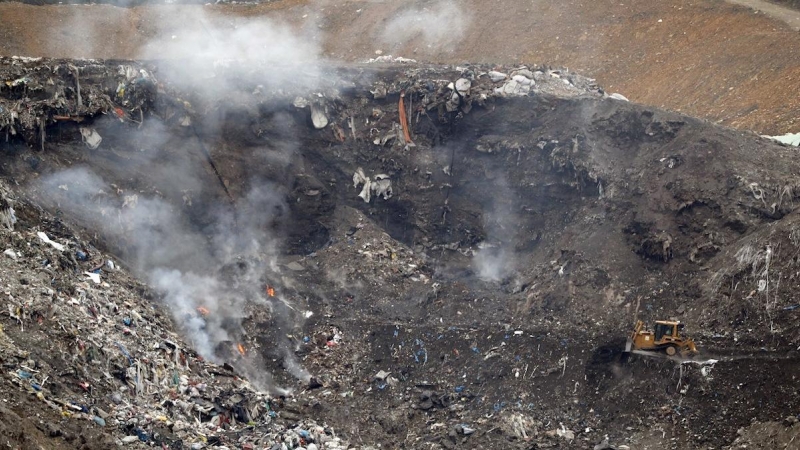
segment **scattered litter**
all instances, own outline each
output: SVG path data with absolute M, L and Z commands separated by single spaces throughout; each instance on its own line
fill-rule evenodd
M 360 184 L 363 186 L 358 196 L 363 199 L 366 203 L 369 203 L 372 195 L 383 197 L 384 200 L 387 200 L 393 196 L 392 185 L 388 175 L 382 174 L 375 175 L 375 182 L 371 181 L 369 177 L 365 176 L 364 172 L 362 168 L 358 168 L 354 174 L 353 177 L 354 188 L 358 188 Z
M 491 71 L 486 75 L 488 75 L 491 81 L 496 83 L 507 79 L 509 75 L 499 72 L 495 71 Z
M 92 128 L 82 127 L 79 129 L 84 143 L 91 149 L 97 149 L 102 141 L 102 137 Z
M 100 284 L 101 283 L 101 279 L 99 274 L 91 272 L 84 272 L 84 273 L 90 280 L 96 284 Z
M 39 231 L 38 233 L 37 231 L 37 236 L 44 242 L 51 245 L 54 248 L 59 251 L 63 251 L 65 248 L 65 246 L 61 244 L 51 240 L 44 232 Z
M 417 63 L 417 60 L 401 57 L 394 57 L 391 55 L 384 55 L 373 58 L 366 61 L 368 64 L 375 63 L 399 63 L 404 64 Z
M 317 129 L 321 129 L 325 128 L 329 124 L 329 120 L 325 112 L 324 106 L 317 103 L 311 103 L 311 118 L 313 126 Z

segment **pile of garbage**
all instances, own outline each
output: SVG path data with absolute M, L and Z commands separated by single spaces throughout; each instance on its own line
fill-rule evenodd
M 468 65 L 462 67 L 428 66 L 407 59 L 404 64 L 385 66 L 381 61 L 363 66 L 330 67 L 306 74 L 300 79 L 274 79 L 269 73 L 270 68 L 249 62 L 232 61 L 214 66 L 213 79 L 229 80 L 231 85 L 245 95 L 239 97 L 255 104 L 284 105 L 307 111 L 315 129 L 330 129 L 341 142 L 349 136 L 358 137 L 357 128 L 365 127 L 370 140 L 381 146 L 396 142 L 406 146 L 413 145 L 411 131 L 420 120 L 420 114 L 437 114 L 440 121 L 449 121 L 459 114 L 468 114 L 472 107 L 496 98 L 545 94 L 564 96 L 606 96 L 594 80 L 562 69 L 548 67 Z M 91 118 L 105 115 L 139 127 L 148 113 L 154 113 L 163 121 L 189 127 L 204 111 L 215 108 L 215 103 L 230 98 L 215 96 L 216 90 L 188 88 L 186 83 L 176 80 L 171 83 L 156 79 L 160 63 L 145 64 L 124 61 L 62 60 L 13 56 L 0 58 L 0 132 L 9 137 L 19 135 L 30 145 L 38 144 L 44 149 L 48 126 L 66 122 L 79 124 L 82 137 L 89 148 L 97 148 L 103 139 L 91 126 Z M 397 111 L 376 110 L 365 122 L 355 123 L 353 114 L 342 101 L 342 93 L 355 91 L 374 100 L 399 101 Z M 385 117 L 394 120 L 382 127 Z M 271 68 L 278 72 L 291 69 Z
M 337 140 L 344 142 L 350 138 L 355 140 L 366 138 L 379 147 L 392 147 L 396 145 L 407 148 L 414 146 L 413 133 L 425 131 L 419 130 L 422 116 L 434 117 L 441 122 L 451 122 L 458 119 L 459 115 L 468 114 L 474 106 L 484 106 L 487 102 L 497 99 L 542 94 L 564 97 L 590 96 L 597 97 L 607 96 L 594 80 L 571 72 L 566 69 L 554 69 L 546 66 L 536 67 L 523 66 L 511 67 L 476 65 L 457 67 L 420 65 L 412 60 L 405 60 L 403 65 L 382 66 L 378 63 L 396 61 L 390 59 L 370 61 L 368 69 L 374 77 L 334 76 L 327 79 L 326 87 L 296 97 L 293 102 L 294 107 L 307 110 L 315 129 L 331 129 Z M 370 117 L 360 117 L 340 101 L 342 90 L 353 90 L 362 96 L 378 102 L 395 103 L 390 109 L 374 108 Z M 339 75 L 353 69 L 341 68 Z
M 3 376 L 43 405 L 57 412 L 62 421 L 82 421 L 85 427 L 96 427 L 111 435 L 118 445 L 156 446 L 160 448 L 239 448 L 246 449 L 349 448 L 330 429 L 296 417 L 289 423 L 282 417 L 279 405 L 293 401 L 284 397 L 274 398 L 238 375 L 231 366 L 211 363 L 199 356 L 177 335 L 167 313 L 151 298 L 152 294 L 115 262 L 74 234 L 58 221 L 42 217 L 34 227 L 17 222 L 13 205 L 29 211 L 33 208 L 4 198 L 6 222 L 0 234 L 4 254 L 0 259 L 0 275 L 4 282 L 5 307 L 0 317 L 0 359 L 3 363 Z
M 59 122 L 69 122 L 82 123 L 86 118 L 102 114 L 109 114 L 121 120 L 128 120 L 141 123 L 145 111 L 149 109 L 157 91 L 157 82 L 151 70 L 139 64 L 124 62 L 85 60 L 52 60 L 40 58 L 14 56 L 0 58 L 0 132 L 5 134 L 6 138 L 20 134 L 27 143 L 39 142 L 44 147 L 47 126 Z M 84 136 L 93 136 L 93 132 L 81 130 Z M 94 143 L 95 137 L 90 137 Z

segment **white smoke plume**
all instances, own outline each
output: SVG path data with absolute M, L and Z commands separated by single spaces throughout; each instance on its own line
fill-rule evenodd
M 402 11 L 390 20 L 379 37 L 382 42 L 397 48 L 406 44 L 419 42 L 429 48 L 443 50 L 451 50 L 463 39 L 472 19 L 471 15 L 463 4 L 450 0 L 433 1 L 426 5 Z
M 287 25 L 264 17 L 247 18 L 216 15 L 201 9 L 186 9 L 182 21 L 169 21 L 159 24 L 157 34 L 142 50 L 139 59 L 161 61 L 161 68 L 169 73 L 167 78 L 184 86 L 199 90 L 200 95 L 230 95 L 238 90 L 232 84 L 243 79 L 251 77 L 264 83 L 266 90 L 284 89 L 290 87 L 313 88 L 321 76 L 322 52 L 315 35 L 310 32 L 301 32 L 293 29 Z
M 136 143 L 142 153 L 113 167 L 106 163 L 99 172 L 76 166 L 45 178 L 34 189 L 41 189 L 67 213 L 93 225 L 105 239 L 124 249 L 131 268 L 162 293 L 165 304 L 195 350 L 206 359 L 222 363 L 241 358 L 231 351 L 234 343 L 243 339 L 246 306 L 256 304 L 273 312 L 283 321 L 298 321 L 274 298 L 267 297 L 262 286 L 265 273 L 278 278 L 277 257 L 282 249 L 282 239 L 273 226 L 288 209 L 280 187 L 264 180 L 241 180 L 240 194 L 233 203 L 203 211 L 202 224 L 194 223 L 187 212 L 193 194 L 208 189 L 208 168 L 198 168 L 196 155 L 203 155 L 202 136 L 216 140 L 224 118 L 214 114 L 212 108 L 235 106 L 254 112 L 253 86 L 262 93 L 312 92 L 327 75 L 323 69 L 321 50 L 314 32 L 301 32 L 277 21 L 264 18 L 234 18 L 221 16 L 200 8 L 186 8 L 179 22 L 169 13 L 161 23 L 147 23 L 156 36 L 143 47 L 138 59 L 155 61 L 159 80 L 201 102 L 187 107 L 202 123 L 188 139 L 155 120 L 146 119 Z M 88 57 L 102 45 L 105 33 L 76 13 L 65 20 L 66 35 L 80 42 Z M 239 364 L 248 376 L 273 390 L 273 382 L 257 355 L 250 356 Z M 266 142 L 264 154 L 288 164 L 296 150 L 292 136 L 280 136 L 278 147 Z M 132 177 L 136 173 L 147 173 L 152 184 L 146 192 L 161 192 L 149 195 L 122 189 L 111 182 Z M 281 346 L 286 370 L 302 380 L 311 378 L 289 351 Z M 147 155 L 173 147 L 171 161 Z M 114 136 L 104 136 L 104 141 L 113 146 Z M 282 126 L 282 133 L 292 133 L 291 126 Z M 184 205 L 175 196 L 184 191 Z M 275 120 L 292 121 L 277 115 Z
M 284 201 L 267 186 L 258 186 L 236 204 L 234 212 L 219 212 L 210 229 L 199 230 L 191 226 L 177 209 L 162 199 L 115 194 L 115 190 L 89 169 L 76 166 L 47 177 L 41 183 L 42 189 L 56 201 L 61 209 L 83 217 L 107 238 L 124 247 L 135 271 L 142 275 L 163 295 L 176 323 L 182 328 L 195 350 L 205 358 L 217 362 L 223 361 L 216 348 L 222 342 L 239 340 L 243 331 L 241 325 L 247 302 L 257 302 L 267 306 L 268 301 L 261 288 L 263 273 L 276 268 L 275 259 L 279 248 L 275 237 L 269 234 L 270 212 Z M 246 258 L 230 273 L 219 270 L 234 260 L 235 255 Z M 233 213 L 243 218 L 234 224 Z M 203 308 L 206 312 L 202 315 L 197 308 Z
M 494 201 L 484 209 L 483 218 L 486 239 L 478 245 L 479 249 L 475 252 L 472 262 L 479 278 L 485 281 L 501 281 L 510 276 L 515 269 L 516 263 L 513 249 L 517 239 L 516 235 L 518 220 L 512 209 L 513 199 L 513 192 L 504 175 L 500 174 L 494 174 L 496 178 L 493 182 Z

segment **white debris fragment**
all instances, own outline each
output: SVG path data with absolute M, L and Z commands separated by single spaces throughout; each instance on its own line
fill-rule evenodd
M 621 94 L 617 93 L 613 93 L 608 96 L 608 97 L 613 99 L 622 101 L 629 102 L 628 98 L 627 98 Z
M 294 107 L 301 109 L 308 107 L 309 103 L 305 98 L 299 96 L 294 99 L 293 104 Z
M 363 169 L 359 167 L 356 171 L 353 176 L 354 188 L 356 188 L 361 184 L 365 183 L 368 179 L 365 175 Z
M 3 209 L 0 213 L 0 222 L 7 230 L 12 231 L 14 230 L 14 225 L 17 221 L 14 208 L 9 206 L 8 208 Z
M 386 200 L 392 197 L 393 193 L 392 192 L 391 181 L 387 175 L 383 174 L 375 175 L 375 181 L 372 183 L 371 188 L 377 197 L 382 197 Z
M 417 60 L 401 57 L 394 57 L 391 55 L 382 55 L 384 56 L 379 56 L 375 58 L 372 58 L 366 61 L 368 63 L 416 63 Z
M 101 282 L 100 275 L 96 273 L 90 272 L 84 272 L 84 273 L 90 280 L 96 284 L 100 284 Z
M 381 370 L 373 377 L 377 380 L 382 381 L 386 380 L 386 378 L 388 378 L 390 374 L 391 373 L 383 370 Z
M 471 87 L 471 83 L 468 79 L 464 78 L 461 78 L 456 81 L 455 86 L 455 90 L 459 92 L 462 95 L 466 95 L 468 94 Z
M 575 433 L 571 430 L 567 429 L 563 424 L 561 424 L 561 428 L 557 429 L 556 434 L 560 437 L 564 438 L 566 440 L 571 441 L 575 439 Z
M 328 125 L 329 121 L 327 116 L 325 113 L 324 106 L 320 105 L 314 102 L 311 106 L 311 117 L 313 126 L 317 129 L 323 129 Z
M 384 174 L 375 175 L 375 182 L 365 175 L 362 168 L 358 168 L 353 176 L 354 188 L 358 188 L 359 185 L 363 185 L 362 189 L 358 196 L 363 199 L 366 203 L 369 203 L 373 194 L 382 197 L 386 200 L 392 197 L 393 193 L 390 179 L 388 175 Z
M 368 177 L 364 181 L 364 185 L 361 191 L 358 196 L 363 199 L 366 203 L 369 203 L 371 199 L 371 181 Z
M 786 133 L 788 134 L 777 136 L 763 136 L 768 138 L 782 143 L 787 145 L 796 146 L 800 146 L 800 133 Z
M 508 75 L 505 74 L 497 71 L 491 71 L 487 73 L 492 82 L 497 82 L 502 81 L 508 78 Z
M 80 127 L 79 131 L 80 131 L 82 138 L 83 142 L 92 150 L 97 149 L 102 141 L 102 137 L 92 128 L 84 127 Z
M 44 232 L 39 231 L 38 233 L 37 231 L 37 236 L 44 242 L 51 245 L 52 246 L 56 249 L 62 252 L 65 248 L 65 246 L 61 244 L 51 240 Z
M 501 87 L 495 89 L 495 93 L 506 96 L 524 96 L 529 94 L 531 89 L 532 82 L 527 84 L 523 84 L 513 79 L 508 81 Z
M 18 256 L 17 255 L 15 251 L 11 249 L 6 249 L 3 253 L 10 258 L 14 260 L 16 260 Z
M 134 208 L 137 206 L 138 202 L 138 197 L 137 193 L 132 195 L 128 195 L 124 196 L 124 200 L 123 203 L 122 208 L 131 207 L 129 208 Z
M 521 85 L 529 85 L 533 84 L 533 80 L 522 75 L 515 75 L 511 78 Z
M 511 73 L 512 78 L 516 76 L 521 76 L 530 79 L 534 79 L 534 73 L 528 69 L 526 68 L 522 68 L 517 70 L 516 70 Z

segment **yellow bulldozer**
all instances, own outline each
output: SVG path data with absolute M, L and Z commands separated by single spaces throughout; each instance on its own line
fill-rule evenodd
M 636 324 L 626 343 L 625 352 L 630 353 L 651 354 L 654 352 L 662 352 L 669 356 L 673 356 L 678 353 L 685 356 L 694 356 L 698 351 L 693 340 L 682 336 L 684 325 L 677 321 L 656 321 L 653 331 L 644 330 L 644 324 L 641 320 L 637 320 Z

